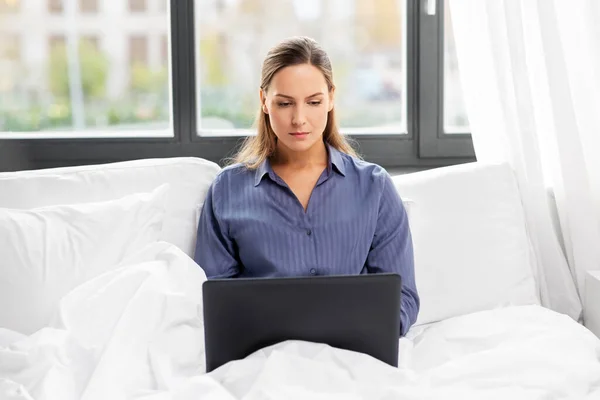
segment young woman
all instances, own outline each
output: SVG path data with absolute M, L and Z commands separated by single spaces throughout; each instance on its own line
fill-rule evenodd
M 391 272 L 402 276 L 401 332 L 403 336 L 417 319 L 419 300 L 415 284 L 412 240 L 406 212 L 388 173 L 380 166 L 360 160 L 337 127 L 334 115 L 334 88 L 331 63 L 326 53 L 313 39 L 295 36 L 282 42 L 270 50 L 263 63 L 259 114 L 257 120 L 257 136 L 249 138 L 237 156 L 236 163 L 227 167 L 217 176 L 207 195 L 199 221 L 195 260 L 204 270 L 208 278 L 299 276 L 358 274 Z

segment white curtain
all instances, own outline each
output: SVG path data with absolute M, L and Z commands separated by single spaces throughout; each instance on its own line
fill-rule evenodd
M 462 87 L 478 161 L 508 161 L 513 167 L 520 186 L 529 229 L 537 258 L 541 297 L 544 306 L 580 319 L 586 270 L 600 270 L 600 23 L 600 0 L 450 0 L 447 12 L 451 15 Z M 554 192 L 562 235 L 560 239 L 554 233 L 546 194 L 549 188 Z

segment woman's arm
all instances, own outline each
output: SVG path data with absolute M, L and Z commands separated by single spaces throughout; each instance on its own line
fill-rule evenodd
M 414 262 L 412 239 L 407 214 L 399 195 L 388 173 L 382 170 L 383 180 L 383 189 L 380 201 L 378 217 L 375 233 L 369 254 L 367 258 L 367 269 L 369 273 L 398 273 L 402 279 L 401 314 L 401 335 L 404 336 L 411 326 L 415 323 L 419 311 L 420 303 L 415 281 Z
M 208 278 L 228 278 L 236 276 L 240 273 L 240 265 L 235 256 L 234 244 L 228 236 L 227 231 L 219 217 L 218 206 L 223 204 L 221 204 L 223 185 L 219 185 L 220 176 L 218 176 L 211 186 L 208 192 L 200 214 L 197 232 L 197 236 L 194 260 L 205 272 Z

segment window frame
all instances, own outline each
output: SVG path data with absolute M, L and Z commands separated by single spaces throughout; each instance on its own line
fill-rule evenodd
M 471 133 L 445 133 L 444 126 L 444 30 L 445 25 L 444 20 L 445 7 L 444 0 L 436 0 L 435 15 L 429 15 L 425 12 L 419 13 L 420 33 L 419 51 L 420 71 L 419 85 L 420 95 L 419 106 L 420 110 L 419 117 L 420 132 L 419 139 L 419 156 L 423 158 L 452 157 L 475 158 L 475 155 Z
M 240 136 L 197 136 L 196 107 L 194 0 L 170 0 L 170 47 L 172 87 L 172 137 L 116 138 L 86 138 L 0 139 L 16 142 L 29 157 L 36 168 L 43 168 L 112 162 L 146 158 L 183 157 L 200 157 L 224 165 L 227 158 L 233 155 L 245 138 Z M 433 124 L 422 116 L 431 110 L 426 107 L 426 90 L 435 90 L 431 93 L 441 93 L 439 75 L 436 87 L 431 88 L 427 77 L 440 72 L 423 62 L 431 61 L 431 51 L 420 51 L 419 46 L 437 41 L 437 47 L 441 43 L 438 29 L 436 38 L 422 36 L 431 34 L 431 22 L 423 18 L 424 0 L 407 0 L 407 52 L 417 56 L 409 57 L 407 67 L 408 135 L 372 134 L 354 134 L 349 136 L 357 146 L 360 154 L 368 161 L 376 163 L 386 168 L 425 169 L 475 161 L 470 138 L 444 138 L 427 131 Z M 443 120 L 443 116 L 438 113 L 437 127 Z M 440 65 L 443 60 L 439 57 L 436 65 Z

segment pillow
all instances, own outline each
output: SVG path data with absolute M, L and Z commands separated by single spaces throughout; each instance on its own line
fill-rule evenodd
M 413 209 L 415 202 L 411 199 L 402 197 L 404 198 L 400 199 L 402 200 L 403 206 L 407 214 L 407 216 L 409 223 L 409 228 L 412 223 L 412 207 Z
M 159 240 L 165 214 L 168 185 L 163 185 L 151 192 L 129 195 L 116 200 L 83 204 L 52 206 L 28 210 L 0 209 L 0 305 L 0 326 L 26 334 L 30 334 L 47 325 L 52 318 L 61 297 L 80 284 L 116 267 L 126 257 Z
M 395 176 L 393 180 L 400 195 L 411 200 L 407 210 L 414 246 L 416 283 L 421 302 L 420 312 L 415 325 L 425 324 L 475 312 L 513 305 L 539 304 L 538 292 L 534 273 L 537 260 L 531 248 L 518 187 L 509 165 L 492 165 L 473 163 Z
M 57 205 L 76 204 L 106 201 L 137 193 L 150 192 L 162 184 L 170 184 L 165 218 L 160 239 L 175 245 L 192 257 L 195 248 L 196 232 L 195 210 L 197 205 L 203 203 L 210 185 L 220 170 L 217 164 L 200 158 L 188 157 L 175 157 L 173 158 L 145 159 L 95 165 L 87 165 L 5 173 L 0 173 L 0 207 L 19 209 L 30 209 Z

